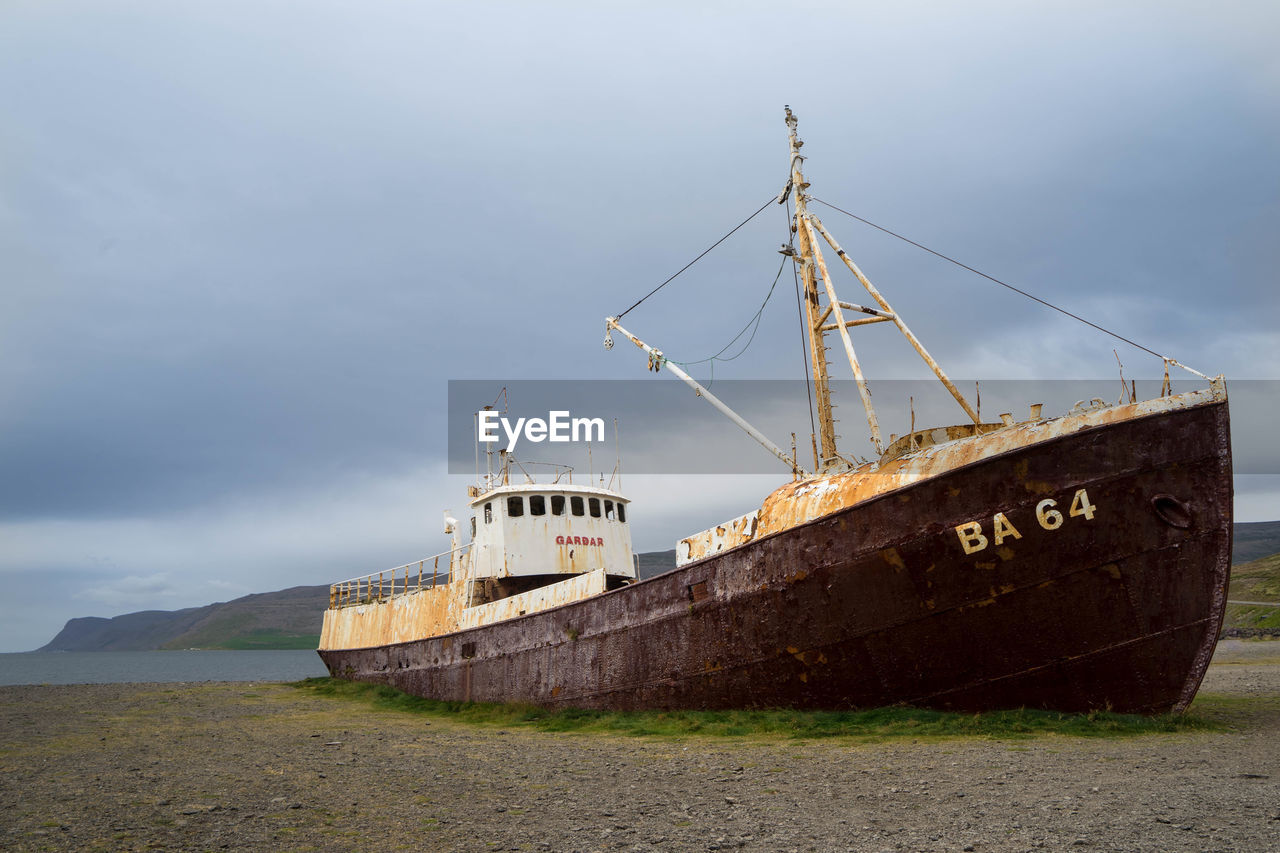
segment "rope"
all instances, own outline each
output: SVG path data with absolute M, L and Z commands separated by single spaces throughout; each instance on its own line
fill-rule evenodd
M 751 344 L 759 328 L 763 312 L 769 301 L 776 287 L 786 263 L 787 258 L 784 256 L 777 273 L 765 298 L 760 307 L 743 329 L 718 352 L 714 355 L 700 360 L 684 362 L 669 358 L 667 359 L 687 369 L 693 365 L 711 362 L 712 378 L 714 377 L 714 363 L 718 361 L 724 362 L 731 361 L 741 356 Z M 750 328 L 751 334 L 746 342 L 738 352 L 731 356 L 723 358 L 719 357 L 737 342 Z
M 1155 351 L 1134 341 L 1042 299 L 930 248 L 813 196 L 812 200 L 914 246 L 975 274 L 1089 326 L 1156 357 L 1168 361 L 1166 357 Z
M 753 219 L 768 206 L 776 201 L 777 195 L 771 197 L 756 211 L 736 226 L 674 274 L 620 314 L 616 315 L 615 319 L 619 320 L 664 287 L 703 257 L 714 249 L 730 236 Z

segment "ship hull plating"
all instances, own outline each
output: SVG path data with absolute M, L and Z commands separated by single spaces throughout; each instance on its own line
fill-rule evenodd
M 616 709 L 793 707 L 839 709 L 897 704 L 968 710 L 1026 707 L 1137 712 L 1182 711 L 1194 696 L 1211 656 L 1223 615 L 1230 564 L 1232 491 L 1227 405 L 1220 402 L 1081 431 L 966 466 L 613 592 L 555 609 L 449 635 L 371 648 L 320 651 L 333 676 L 381 683 L 428 698 Z

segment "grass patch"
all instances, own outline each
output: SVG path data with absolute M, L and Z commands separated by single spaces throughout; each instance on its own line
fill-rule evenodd
M 1237 729 L 1246 728 L 1263 719 L 1273 718 L 1280 713 L 1280 696 L 1264 694 L 1247 696 L 1235 694 L 1200 692 L 1192 703 L 1191 710 L 1196 716 L 1220 724 L 1225 728 Z
M 1226 628 L 1280 628 L 1280 607 L 1274 607 L 1250 605 L 1228 604 L 1226 610 L 1224 624 Z
M 320 635 L 294 635 L 271 629 L 255 630 L 245 635 L 227 638 L 210 647 L 227 650 L 314 650 L 319 644 Z
M 1280 553 L 1232 566 L 1228 600 L 1263 602 L 1280 602 Z M 1265 607 L 1245 605 L 1228 605 L 1224 624 L 1225 628 L 1280 628 L 1280 607 Z
M 422 714 L 466 724 L 526 728 L 547 732 L 591 732 L 636 736 L 679 737 L 693 735 L 719 737 L 761 737 L 795 739 L 844 738 L 874 742 L 905 739 L 929 739 L 967 737 L 1013 739 L 1047 735 L 1082 737 L 1125 737 L 1139 735 L 1226 730 L 1224 723 L 1192 715 L 1128 715 L 1101 711 L 1075 714 L 1025 709 L 974 714 L 901 707 L 850 711 L 739 710 L 717 711 L 604 711 L 573 709 L 550 709 L 526 705 L 450 702 L 414 697 L 389 687 L 330 678 L 308 678 L 290 686 L 315 695 L 358 701 L 379 709 Z

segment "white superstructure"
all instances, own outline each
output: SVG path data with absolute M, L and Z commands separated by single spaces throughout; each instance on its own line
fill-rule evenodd
M 469 573 L 474 580 L 551 575 L 574 575 L 603 569 L 608 576 L 631 579 L 636 577 L 627 512 L 628 499 L 610 489 L 577 485 L 528 483 L 499 486 L 472 499 L 473 531 Z

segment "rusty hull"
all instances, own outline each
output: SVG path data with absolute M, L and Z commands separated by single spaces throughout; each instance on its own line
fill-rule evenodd
M 1143 712 L 1181 711 L 1192 700 L 1208 664 L 1224 612 L 1230 558 L 1232 486 L 1227 404 L 1216 402 L 1098 425 L 975 461 L 937 477 L 913 483 L 624 588 L 562 607 L 440 637 L 371 648 L 320 651 L 334 676 L 381 683 L 430 698 L 618 709 L 795 707 L 839 709 L 900 703 L 950 709 L 1038 708 Z M 1063 518 L 1054 530 L 1037 522 L 1037 507 L 1052 499 Z M 962 532 L 976 522 L 989 544 L 968 554 Z

